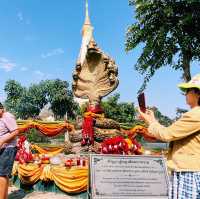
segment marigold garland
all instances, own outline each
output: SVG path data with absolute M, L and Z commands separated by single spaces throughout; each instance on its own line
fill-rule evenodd
M 38 121 L 19 121 L 18 124 L 18 129 L 20 133 L 24 133 L 32 128 L 34 128 L 36 129 L 46 136 L 50 137 L 55 136 L 66 131 L 74 131 L 74 126 L 71 124 L 67 122 L 62 122 L 57 123 L 53 122 L 54 123 L 49 123 Z

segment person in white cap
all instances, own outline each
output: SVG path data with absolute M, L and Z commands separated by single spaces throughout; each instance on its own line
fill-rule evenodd
M 144 114 L 139 108 L 140 117 L 144 119 L 147 124 L 149 125 L 148 129 L 148 133 L 152 136 L 162 141 L 170 142 L 170 149 L 168 153 L 168 162 L 167 160 L 168 167 L 171 171 L 172 175 L 172 183 L 171 183 L 169 196 L 173 199 L 200 199 L 200 73 L 192 78 L 190 82 L 178 84 L 178 87 L 185 93 L 186 99 L 186 103 L 190 106 L 191 110 L 183 114 L 181 118 L 168 127 L 162 126 L 155 118 L 154 114 L 151 110 L 147 110 Z

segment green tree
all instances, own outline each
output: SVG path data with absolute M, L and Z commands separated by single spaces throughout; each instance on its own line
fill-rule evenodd
M 175 120 L 178 120 L 181 116 L 182 114 L 187 112 L 188 110 L 180 108 L 177 108 L 176 111 L 176 115 Z
M 23 88 L 17 81 L 11 80 L 5 84 L 5 92 L 7 93 L 6 106 L 8 110 L 14 112 L 17 117 L 24 119 L 32 118 L 36 118 L 45 104 L 50 103 L 51 107 L 50 107 L 55 115 L 56 119 L 60 119 L 64 117 L 67 112 L 69 119 L 75 119 L 76 113 L 80 112 L 78 104 L 74 102 L 73 96 L 71 90 L 69 90 L 69 84 L 65 81 L 57 79 L 55 80 L 48 80 L 42 81 L 38 84 L 33 84 L 28 88 Z
M 36 118 L 39 114 L 41 110 L 47 102 L 48 102 L 45 94 L 43 91 L 43 89 L 40 84 L 32 84 L 29 88 L 28 87 L 24 93 L 23 91 L 23 94 L 19 100 L 19 102 L 17 106 L 16 107 L 17 116 L 24 119 L 31 118 Z
M 134 122 L 135 118 L 135 110 L 134 103 L 120 102 L 117 101 L 120 99 L 120 94 L 118 93 L 114 95 L 107 98 L 108 99 L 102 102 L 102 106 L 105 112 L 105 117 L 116 120 L 116 121 L 126 123 L 130 123 Z
M 156 118 L 159 122 L 160 123 L 165 126 L 168 126 L 172 124 L 173 120 L 168 117 L 164 115 L 159 111 L 157 107 L 150 107 L 150 109 L 152 109 Z
M 194 0 L 159 0 L 129 0 L 130 5 L 135 7 L 135 17 L 136 21 L 128 28 L 126 39 L 126 51 L 134 50 L 133 49 L 140 44 L 143 46 L 143 50 L 135 66 L 136 70 L 145 75 L 144 81 L 140 91 L 144 90 L 147 83 L 157 70 L 164 66 L 170 65 L 173 69 L 182 71 L 182 77 L 185 81 L 189 81 L 191 79 L 190 66 L 191 61 L 200 59 L 200 1 Z
M 7 95 L 7 99 L 5 101 L 5 105 L 7 109 L 16 114 L 16 106 L 18 106 L 20 99 L 26 91 L 26 88 L 22 87 L 20 83 L 14 80 L 8 80 L 5 85 L 4 89 Z
M 69 85 L 67 81 L 63 81 L 58 79 L 54 80 L 48 80 L 41 82 L 41 84 L 45 92 L 48 99 L 48 103 L 49 101 L 51 105 L 51 108 L 57 119 L 63 118 L 64 117 L 66 113 L 69 118 L 74 119 L 77 113 L 80 112 L 78 104 L 74 101 L 73 95 L 71 90 L 69 90 Z

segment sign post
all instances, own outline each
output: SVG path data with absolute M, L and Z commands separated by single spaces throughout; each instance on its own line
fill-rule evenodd
M 108 155 L 104 155 L 90 154 L 90 168 L 89 191 L 91 199 L 155 199 L 167 199 L 168 195 L 169 181 L 165 161 L 163 156 L 128 156 Z

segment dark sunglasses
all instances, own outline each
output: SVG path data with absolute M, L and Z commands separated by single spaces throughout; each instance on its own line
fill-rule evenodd
M 193 88 L 189 88 L 187 89 L 180 94 L 184 95 L 188 94 L 190 91 L 195 90 Z
M 188 89 L 187 89 L 185 93 L 187 94 L 188 93 L 193 90 L 195 90 L 190 88 Z

